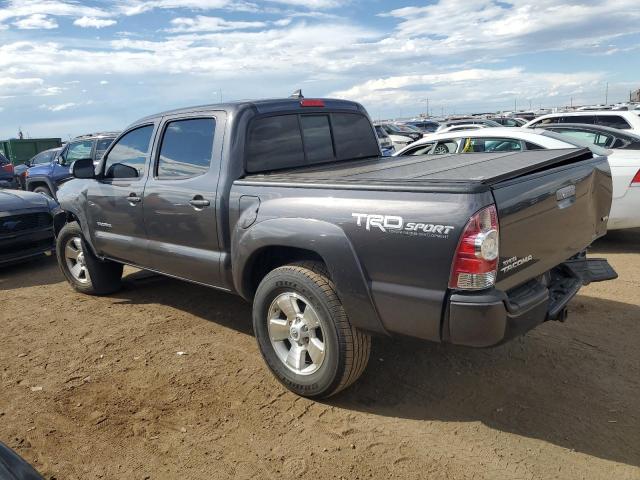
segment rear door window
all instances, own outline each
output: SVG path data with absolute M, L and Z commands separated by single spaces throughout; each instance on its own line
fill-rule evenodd
M 433 147 L 434 143 L 435 142 L 430 142 L 432 143 L 428 143 L 413 147 L 406 150 L 402 155 L 411 156 L 428 154 Z
M 464 153 L 493 152 L 501 152 L 522 151 L 522 146 L 520 140 L 499 138 L 466 138 L 461 152 Z
M 450 140 L 442 140 L 438 141 L 431 151 L 428 153 L 435 155 L 440 155 L 456 153 L 458 148 L 458 142 L 455 140 L 448 139 Z
M 596 117 L 596 124 L 599 125 L 619 129 L 631 129 L 631 125 L 622 117 L 617 115 L 600 115 Z
M 163 137 L 157 169 L 157 178 L 162 179 L 168 179 L 189 178 L 204 174 L 208 171 L 211 162 L 215 127 L 215 120 L 211 118 L 200 118 L 174 121 L 168 123 Z

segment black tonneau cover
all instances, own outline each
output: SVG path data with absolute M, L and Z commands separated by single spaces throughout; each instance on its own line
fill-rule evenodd
M 247 176 L 235 183 L 242 184 L 267 183 L 282 186 L 307 186 L 312 183 L 314 187 L 416 190 L 450 190 L 479 191 L 488 189 L 491 185 L 529 173 L 569 164 L 592 158 L 592 153 L 586 149 L 577 149 L 535 150 L 520 152 L 503 152 L 389 157 L 378 157 L 354 161 L 338 162 Z

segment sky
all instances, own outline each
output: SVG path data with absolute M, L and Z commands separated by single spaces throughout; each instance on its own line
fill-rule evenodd
M 607 87 L 609 103 L 628 100 L 630 91 L 640 88 L 640 0 L 407 0 L 264 0 L 0 0 L 0 139 L 16 136 L 19 128 L 30 137 L 57 136 L 64 138 L 95 131 L 120 130 L 140 117 L 173 108 L 232 100 L 285 97 L 300 88 L 306 97 L 338 97 L 362 102 L 374 119 L 412 116 L 428 111 L 434 115 L 561 106 L 605 102 Z

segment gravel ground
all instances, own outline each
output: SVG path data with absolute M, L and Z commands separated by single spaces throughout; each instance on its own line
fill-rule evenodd
M 0 440 L 16 450 L 49 479 L 157 479 L 267 478 L 536 479 L 640 479 L 640 231 L 611 234 L 592 250 L 608 258 L 620 275 L 619 280 L 587 286 L 571 304 L 568 323 L 548 322 L 522 338 L 495 349 L 479 350 L 421 343 L 406 339 L 375 339 L 370 365 L 357 385 L 325 402 L 313 402 L 286 392 L 264 367 L 251 331 L 249 306 L 234 296 L 128 268 L 124 290 L 107 298 L 94 298 L 75 293 L 63 280 L 52 258 L 0 270 L 0 374 Z

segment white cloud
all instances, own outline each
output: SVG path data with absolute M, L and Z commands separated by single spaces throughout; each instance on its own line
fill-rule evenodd
M 14 78 L 7 76 L 0 76 L 0 98 L 6 98 L 15 96 L 28 94 L 35 88 L 41 87 L 45 81 L 41 78 Z
M 48 86 L 50 87 L 45 87 L 37 89 L 34 91 L 34 95 L 41 96 L 53 96 L 61 94 L 64 90 L 62 87 L 54 86 Z
M 251 3 L 247 2 L 227 0 L 155 0 L 151 1 L 145 0 L 121 0 L 118 5 L 118 11 L 128 16 L 137 15 L 156 8 L 163 9 L 174 9 L 211 10 L 219 9 L 242 10 L 252 11 L 257 10 L 257 6 Z
M 197 16 L 194 18 L 188 18 L 180 17 L 171 20 L 171 25 L 175 26 L 167 31 L 175 33 L 182 32 L 199 32 L 208 31 L 210 32 L 258 28 L 266 26 L 266 22 L 251 21 L 253 22 L 237 21 L 228 21 L 222 18 L 205 16 Z
M 98 29 L 114 25 L 118 22 L 116 20 L 108 19 L 101 19 L 93 17 L 84 16 L 74 20 L 73 24 L 80 27 L 85 28 L 98 28 Z
M 74 107 L 78 105 L 77 104 L 73 102 L 70 102 L 61 104 L 53 105 L 44 105 L 46 104 L 40 105 L 40 109 L 45 109 L 52 112 L 57 112 L 69 109 Z
M 579 72 L 568 74 L 528 72 L 522 68 L 514 67 L 505 69 L 466 69 L 439 73 L 418 75 L 400 75 L 370 80 L 356 85 L 348 89 L 331 92 L 330 96 L 353 99 L 366 104 L 373 104 L 419 110 L 427 105 L 419 104 L 429 98 L 439 105 L 447 105 L 447 108 L 458 108 L 458 111 L 471 111 L 473 106 L 490 105 L 506 107 L 513 105 L 514 99 L 526 100 L 536 104 L 563 101 L 573 95 L 577 96 L 590 93 L 601 84 L 605 77 L 603 73 Z
M 106 85 L 110 83 L 106 80 L 102 80 L 98 83 L 100 83 L 100 85 Z
M 19 17 L 28 17 L 34 15 L 61 16 L 67 16 L 78 17 L 82 16 L 97 17 L 107 17 L 112 15 L 103 9 L 83 5 L 74 1 L 60 0 L 10 0 L 5 3 L 5 7 L 0 10 L 0 22 L 9 19 Z
M 43 14 L 34 14 L 27 17 L 21 18 L 12 23 L 19 29 L 53 29 L 58 28 L 57 22 L 53 19 Z

